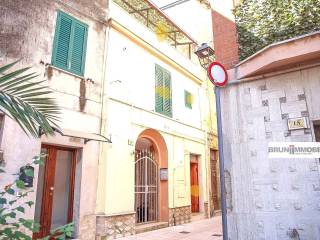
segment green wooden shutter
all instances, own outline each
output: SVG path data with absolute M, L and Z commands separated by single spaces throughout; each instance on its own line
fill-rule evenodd
M 163 113 L 168 116 L 171 117 L 172 117 L 172 108 L 171 83 L 171 76 L 169 72 L 165 70 L 163 71 L 164 91 L 164 103 L 163 105 L 164 111 Z
M 71 71 L 80 75 L 83 75 L 84 71 L 84 62 L 85 56 L 86 44 L 87 28 L 79 23 L 75 22 L 74 25 L 73 32 L 73 36 L 71 50 L 70 69 Z
M 56 33 L 54 45 L 53 60 L 52 64 L 65 70 L 69 69 L 68 68 L 69 48 L 71 37 L 72 20 L 66 16 L 65 16 L 60 13 L 58 13 L 57 24 L 56 29 Z
M 163 113 L 163 76 L 162 69 L 159 65 L 155 65 L 155 111 L 159 113 Z
M 85 59 L 86 51 L 86 46 L 88 26 L 74 18 L 64 13 L 59 11 L 58 13 L 56 30 L 54 42 L 52 61 L 53 65 L 67 71 L 83 76 L 84 72 Z
M 155 108 L 156 112 L 163 114 L 167 116 L 172 117 L 172 100 L 171 81 L 171 73 L 158 65 L 155 65 Z

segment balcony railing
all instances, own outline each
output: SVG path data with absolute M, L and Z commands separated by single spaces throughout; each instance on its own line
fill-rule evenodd
M 194 58 L 194 52 L 198 44 L 193 38 L 184 31 L 175 23 L 161 10 L 154 4 L 148 0 L 113 0 L 115 3 L 131 15 L 133 16 L 140 22 L 146 26 L 155 33 L 160 41 L 166 41 L 170 45 L 175 48 L 185 56 L 191 60 L 195 59 Z

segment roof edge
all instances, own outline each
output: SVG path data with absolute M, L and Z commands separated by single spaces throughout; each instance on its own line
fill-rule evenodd
M 274 47 L 277 46 L 291 42 L 293 42 L 304 38 L 309 37 L 320 34 L 320 30 L 314 32 L 302 35 L 296 37 L 281 41 L 273 43 L 269 45 L 268 45 L 252 55 L 245 59 L 240 62 L 233 67 L 234 68 L 236 68 L 241 65 L 245 63 L 263 52 L 264 52 L 269 49 Z

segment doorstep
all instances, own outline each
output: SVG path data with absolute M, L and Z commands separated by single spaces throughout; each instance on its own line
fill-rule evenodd
M 135 231 L 137 235 L 138 234 L 141 233 L 155 230 L 168 227 L 169 226 L 168 222 L 152 222 L 154 223 L 149 223 L 136 225 Z

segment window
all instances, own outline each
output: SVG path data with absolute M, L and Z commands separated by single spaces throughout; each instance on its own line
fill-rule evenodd
M 172 99 L 171 80 L 171 76 L 170 72 L 158 65 L 155 65 L 155 111 L 162 114 L 167 116 L 172 117 Z
M 191 93 L 185 90 L 184 92 L 185 106 L 186 107 L 192 109 L 192 107 L 193 97 Z
M 52 60 L 52 65 L 72 73 L 82 76 L 84 75 L 84 70 L 86 50 L 86 46 L 88 27 L 87 25 L 68 15 L 64 13 L 59 11 L 58 13 L 55 34 L 53 49 Z

